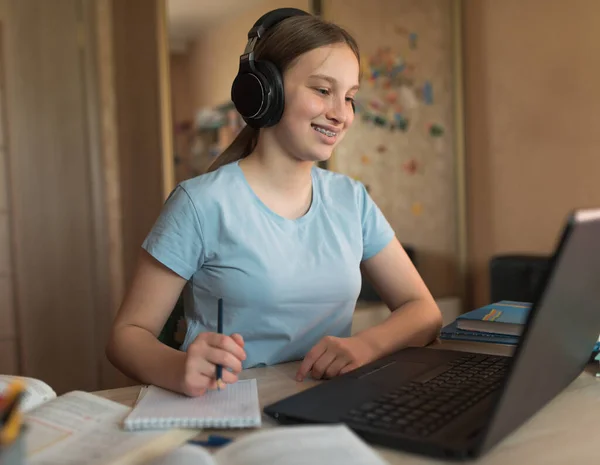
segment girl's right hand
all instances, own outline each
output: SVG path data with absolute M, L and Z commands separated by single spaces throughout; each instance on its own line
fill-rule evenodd
M 217 389 L 216 370 L 216 365 L 222 365 L 222 381 L 229 384 L 234 383 L 238 380 L 237 374 L 242 371 L 242 361 L 246 359 L 246 354 L 244 350 L 244 342 L 240 333 L 229 336 L 212 332 L 207 332 L 199 334 L 187 348 L 182 385 L 182 392 L 189 396 L 201 396 L 209 389 Z

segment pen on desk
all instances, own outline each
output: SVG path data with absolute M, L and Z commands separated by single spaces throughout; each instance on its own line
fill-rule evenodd
M 218 312 L 217 327 L 217 331 L 219 334 L 223 334 L 223 299 L 219 297 L 218 302 Z M 217 388 L 219 391 L 223 385 L 222 376 L 222 365 L 217 364 L 216 368 Z
M 226 445 L 233 441 L 233 439 L 226 437 L 218 435 L 209 435 L 207 440 L 189 440 L 188 443 L 201 446 L 210 447 L 218 447 Z

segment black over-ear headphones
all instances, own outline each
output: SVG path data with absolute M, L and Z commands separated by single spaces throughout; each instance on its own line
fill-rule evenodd
M 281 8 L 268 12 L 259 18 L 248 33 L 248 42 L 243 54 L 241 55 L 238 73 L 233 82 L 231 92 L 231 97 L 236 109 L 248 125 L 254 128 L 259 128 L 273 126 L 280 120 L 284 109 L 284 96 L 283 79 L 280 70 L 271 62 L 264 60 L 254 60 L 254 49 L 257 41 L 261 39 L 267 30 L 284 19 L 294 16 L 310 15 L 306 12 L 295 8 Z

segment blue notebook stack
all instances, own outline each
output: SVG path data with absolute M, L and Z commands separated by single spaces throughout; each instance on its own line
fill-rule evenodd
M 462 330 L 457 327 L 457 321 L 455 321 L 441 329 L 440 339 L 453 340 L 458 340 L 474 342 L 495 343 L 499 344 L 516 345 L 519 340 L 519 336 L 514 336 L 492 333 Z
M 532 303 L 504 300 L 477 309 L 459 316 L 456 320 L 442 329 L 440 339 L 471 341 L 476 342 L 488 342 L 501 344 L 516 345 L 518 342 Z
M 508 345 L 517 345 L 532 305 L 531 303 L 504 300 L 485 306 L 459 316 L 456 320 L 443 328 L 440 335 L 440 339 L 503 344 Z M 600 337 L 593 350 L 593 357 L 600 352 Z

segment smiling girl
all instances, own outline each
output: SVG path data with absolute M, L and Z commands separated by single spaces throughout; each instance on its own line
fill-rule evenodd
M 359 50 L 353 38 L 340 27 L 298 10 L 282 9 L 263 16 L 252 31 L 259 32 L 252 52 L 243 54 L 231 97 L 248 124 L 228 149 L 217 158 L 208 173 L 180 183 L 172 193 L 145 241 L 137 271 L 115 321 L 106 354 L 116 367 L 140 381 L 194 396 L 216 387 L 215 366 L 223 365 L 223 382 L 234 383 L 241 369 L 302 359 L 296 377 L 332 378 L 409 345 L 425 345 L 436 337 L 442 322 L 439 309 L 386 219 L 361 183 L 343 175 L 315 167 L 315 162 L 327 161 L 354 121 L 353 99 L 359 87 Z M 361 287 L 361 268 L 392 312 L 384 322 L 351 336 L 352 317 Z M 157 337 L 183 290 L 187 333 L 180 351 L 162 344 Z M 223 298 L 225 335 L 216 333 L 218 298 Z

